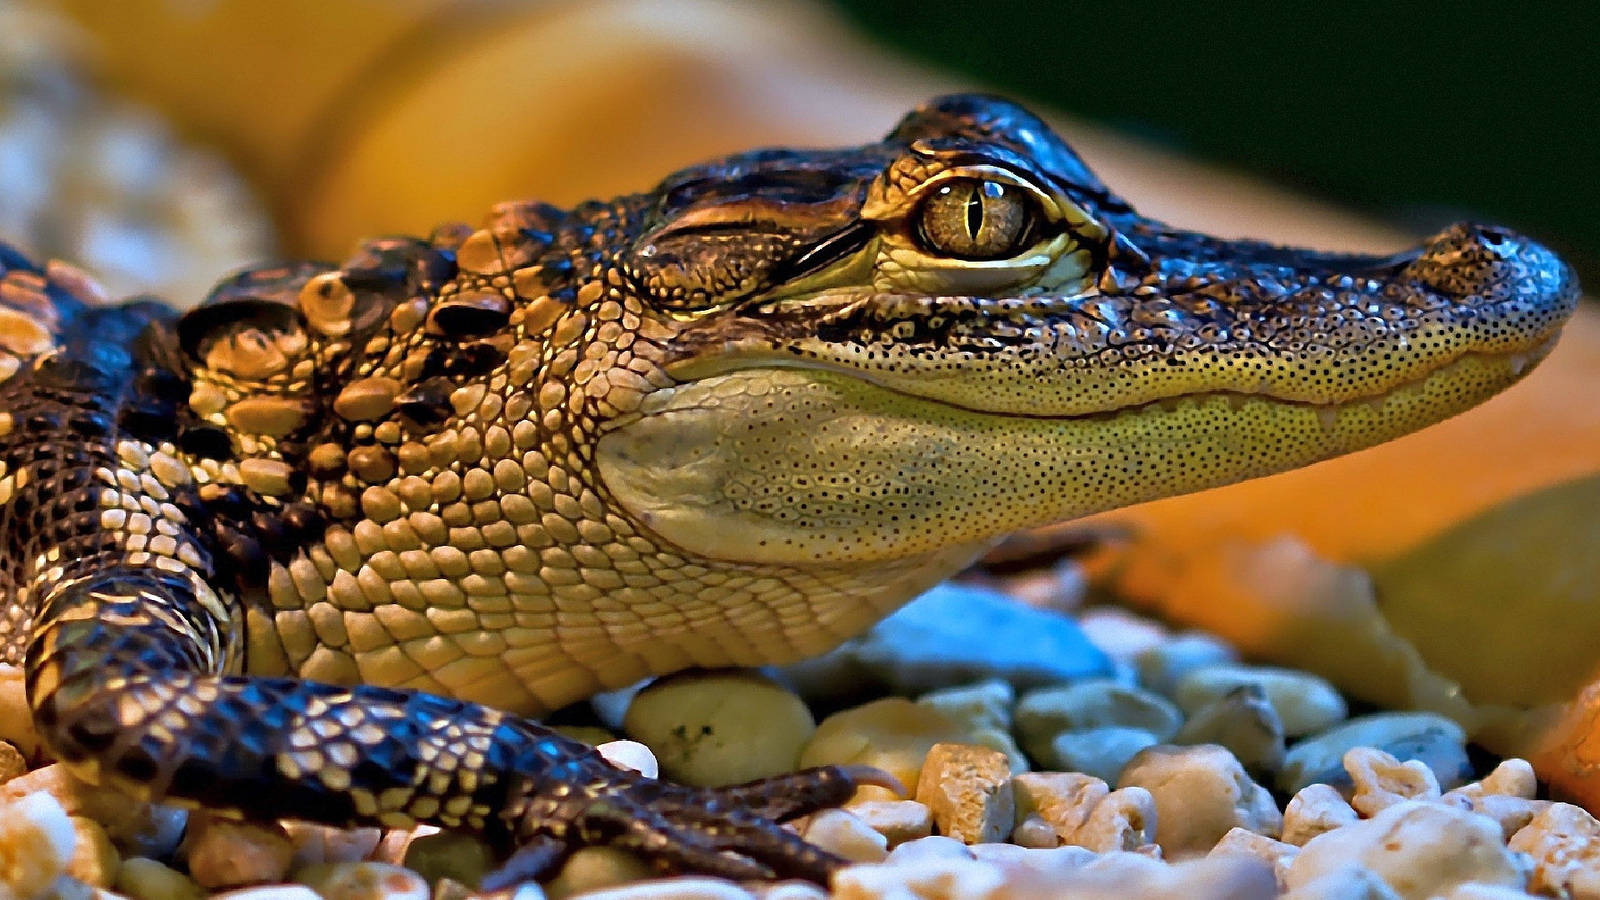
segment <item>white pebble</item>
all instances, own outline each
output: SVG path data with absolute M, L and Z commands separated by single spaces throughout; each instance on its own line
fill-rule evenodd
M 973 853 L 967 845 L 957 840 L 942 836 L 932 836 L 907 842 L 897 847 L 889 854 L 887 861 L 892 864 L 899 865 L 922 862 L 937 859 L 974 859 Z
M 1375 872 L 1402 898 L 1429 898 L 1463 882 L 1479 882 L 1519 887 L 1527 882 L 1526 861 L 1503 846 L 1498 825 L 1484 817 L 1439 803 L 1422 801 L 1404 801 L 1388 807 L 1373 818 L 1316 837 L 1306 843 L 1289 869 L 1287 881 L 1291 889 L 1352 865 L 1361 865 Z
M 1343 698 L 1330 682 L 1315 675 L 1297 670 L 1236 664 L 1219 664 L 1193 669 L 1177 681 L 1173 695 L 1179 706 L 1191 715 L 1240 687 L 1253 684 L 1259 687 L 1278 714 L 1285 734 L 1293 737 L 1321 731 L 1343 720 L 1349 713 Z
M 1282 894 L 1282 900 L 1401 900 L 1400 896 L 1378 875 L 1364 866 L 1352 864 L 1329 871 L 1299 885 Z
M 1356 789 L 1349 804 L 1364 817 L 1371 817 L 1396 803 L 1408 800 L 1434 800 L 1441 796 L 1440 786 L 1432 771 L 1422 761 L 1410 760 L 1402 763 L 1393 755 L 1371 747 L 1355 747 L 1346 752 L 1342 762 Z
M 872 829 L 865 821 L 848 811 L 841 809 L 826 809 L 811 816 L 803 834 L 806 840 L 821 848 L 852 862 L 880 862 L 888 856 L 886 836 Z
M 1094 806 L 1087 820 L 1069 839 L 1071 843 L 1100 853 L 1123 851 L 1134 851 L 1146 846 L 1154 846 L 1159 818 L 1155 800 L 1151 793 L 1143 787 L 1127 786 L 1109 793 Z
M 933 824 L 932 812 L 925 804 L 915 801 L 869 801 L 852 804 L 846 808 L 873 829 L 883 835 L 891 847 L 902 843 L 931 835 Z
M 1316 836 L 1357 822 L 1360 818 L 1358 814 L 1336 789 L 1326 784 L 1317 783 L 1307 786 L 1292 797 L 1284 809 L 1281 839 L 1288 844 L 1300 846 Z
M 1119 787 L 1137 786 L 1145 788 L 1153 796 L 1157 812 L 1156 841 L 1166 854 L 1207 851 L 1232 828 L 1237 827 L 1274 837 L 1280 833 L 1283 819 L 1270 793 L 1250 779 L 1239 762 L 1224 748 L 1214 745 L 1183 747 L 1160 745 L 1144 750 L 1128 764 L 1119 781 Z
M 961 898 L 965 900 L 987 900 L 998 897 L 1007 879 L 998 865 L 973 859 L 936 856 L 918 861 L 914 864 L 856 865 L 839 870 L 833 877 L 831 884 L 834 900 L 918 900 L 922 898 Z
M 754 900 L 754 895 L 736 883 L 722 879 L 696 876 L 686 876 L 677 878 L 656 879 L 585 893 L 582 900 Z
M 1029 817 L 1036 816 L 1051 827 L 1062 842 L 1071 842 L 1075 833 L 1087 822 L 1092 811 L 1111 790 L 1103 779 L 1078 772 L 1036 772 L 1016 775 L 1012 781 L 1019 827 Z
M 38 897 L 63 873 L 75 850 L 76 836 L 72 821 L 63 807 L 54 797 L 42 793 L 29 795 L 10 803 L 0 803 L 0 889 L 0 896 L 7 894 L 22 898 Z
M 1567 803 L 1553 803 L 1537 815 L 1510 839 L 1509 848 L 1532 857 L 1534 868 L 1531 888 L 1542 893 L 1584 900 L 1600 900 L 1600 822 L 1582 808 Z
M 614 765 L 637 772 L 649 778 L 659 778 L 659 765 L 653 752 L 644 744 L 630 740 L 618 740 L 599 744 L 595 749 L 601 756 Z
M 1299 847 L 1239 828 L 1233 828 L 1210 851 L 1209 856 L 1242 855 L 1257 859 L 1272 867 L 1276 881 L 1281 889 L 1285 884 L 1287 870 L 1299 851 Z

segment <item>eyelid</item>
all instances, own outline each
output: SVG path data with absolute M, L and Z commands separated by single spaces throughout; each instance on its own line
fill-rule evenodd
M 907 200 L 916 201 L 927 191 L 943 182 L 954 179 L 962 179 L 997 182 L 1022 189 L 1033 198 L 1046 221 L 1053 223 L 1061 221 L 1064 217 L 1062 209 L 1054 197 L 1031 182 L 1002 167 L 986 165 L 965 165 L 944 170 L 928 178 L 907 191 Z M 915 202 L 909 207 L 915 210 Z

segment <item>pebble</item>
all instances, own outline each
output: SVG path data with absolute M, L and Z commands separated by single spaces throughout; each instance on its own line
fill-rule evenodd
M 753 894 L 759 900 L 829 900 L 829 893 L 821 888 L 808 882 L 794 881 L 786 881 L 770 884 L 750 886 Z
M 1399 895 L 1377 874 L 1363 866 L 1351 864 L 1327 872 L 1300 884 L 1282 894 L 1282 900 L 1400 900 Z
M 1364 817 L 1372 817 L 1393 804 L 1411 799 L 1434 800 L 1441 796 L 1439 785 L 1431 770 L 1419 760 L 1408 760 L 1403 763 L 1389 753 L 1370 747 L 1354 747 L 1343 756 L 1344 767 L 1354 783 L 1354 792 L 1350 801 L 1352 807 Z
M 983 747 L 952 743 L 938 743 L 931 748 L 924 761 L 916 788 L 916 800 L 929 806 L 939 832 L 969 844 L 1004 840 L 1015 827 L 1015 809 L 1009 761 L 1005 754 Z
M 374 827 L 342 829 L 298 821 L 283 821 L 282 825 L 293 847 L 291 868 L 297 869 L 304 866 L 323 863 L 354 862 L 366 859 L 374 853 L 382 836 L 382 831 Z
M 1285 732 L 1276 710 L 1267 699 L 1260 686 L 1251 684 L 1238 687 L 1192 713 L 1173 740 L 1179 744 L 1199 744 L 1212 743 L 1227 747 L 1253 776 L 1271 775 L 1282 766 L 1286 754 Z
M 26 699 L 24 673 L 21 667 L 0 663 L 0 739 L 12 745 L 26 757 L 32 757 L 40 750 L 41 742 L 33 723 L 32 713 Z
M 1047 824 L 1062 843 L 1072 843 L 1077 832 L 1088 820 L 1096 805 L 1110 793 L 1110 788 L 1103 779 L 1078 772 L 1034 772 L 1015 776 L 1012 780 L 1018 826 L 1034 815 Z
M 1093 644 L 1114 659 L 1131 663 L 1141 654 L 1159 646 L 1168 639 L 1169 632 L 1161 624 L 1122 608 L 1113 606 L 1098 606 L 1087 610 L 1078 617 L 1078 624 L 1084 634 Z
M 79 881 L 92 886 L 104 888 L 112 886 L 121 865 L 121 858 L 103 827 L 97 821 L 81 816 L 72 816 L 70 819 L 75 836 L 74 850 L 65 873 Z
M 847 808 L 869 827 L 881 834 L 891 848 L 903 843 L 931 835 L 933 826 L 932 812 L 926 804 L 911 800 L 899 801 L 869 801 L 852 804 Z
M 1521 888 L 1528 880 L 1527 862 L 1502 845 L 1499 826 L 1484 817 L 1439 803 L 1407 800 L 1388 807 L 1374 817 L 1313 838 L 1305 844 L 1287 872 L 1288 887 L 1293 888 L 1352 865 L 1363 866 L 1379 876 L 1394 892 L 1406 900 L 1430 898 L 1462 883 L 1475 882 Z
M 155 860 L 143 857 L 133 857 L 124 860 L 119 870 L 113 886 L 115 890 L 135 900 L 201 900 L 205 895 L 199 886 L 187 876 Z
M 603 758 L 614 765 L 637 772 L 649 778 L 659 778 L 659 763 L 649 747 L 636 741 L 617 741 L 613 740 L 596 745 L 596 749 Z
M 693 876 L 685 876 L 676 878 L 660 879 L 590 892 L 583 895 L 583 900 L 755 900 L 755 895 L 734 882 L 716 878 Z
M 10 743 L 5 741 L 0 741 L 0 785 L 27 772 L 26 760 L 18 749 Z
M 312 888 L 325 900 L 430 900 L 432 893 L 426 880 L 416 872 L 389 864 L 374 862 L 337 862 L 311 865 L 297 872 L 296 880 Z
M 1275 838 L 1280 832 L 1283 819 L 1270 793 L 1250 779 L 1239 762 L 1223 747 L 1212 745 L 1185 747 L 1160 745 L 1144 750 L 1130 762 L 1118 781 L 1119 787 L 1139 786 L 1149 791 L 1155 802 L 1157 824 L 1155 841 L 1166 855 L 1207 851 L 1232 828 L 1239 827 Z
M 801 753 L 798 762 L 801 768 L 833 764 L 861 764 L 873 766 L 888 772 L 909 787 L 918 784 L 923 760 L 936 743 L 964 743 L 967 738 L 966 729 L 937 710 L 900 698 L 890 697 L 835 713 L 820 724 L 810 742 Z M 879 800 L 900 799 L 884 788 L 868 785 L 857 792 L 857 800 Z
M 585 892 L 615 887 L 650 877 L 655 872 L 646 862 L 631 853 L 610 847 L 581 847 L 572 854 L 554 877 L 543 886 L 549 900 L 561 900 Z
M 1016 699 L 1015 689 L 1005 680 L 992 679 L 979 683 L 938 690 L 923 695 L 915 702 L 935 709 L 955 721 L 975 730 L 990 729 L 1009 731 L 1012 726 L 1012 714 Z
M 1538 786 L 1533 767 L 1525 760 L 1513 758 L 1501 761 L 1493 771 L 1481 781 L 1464 785 L 1443 795 L 1443 801 L 1489 817 L 1500 823 L 1505 838 L 1509 841 L 1514 834 L 1551 806 L 1551 801 L 1534 799 Z
M 931 857 L 912 864 L 864 865 L 850 866 L 840 870 L 832 877 L 831 886 L 834 900 L 941 900 L 945 898 L 967 900 L 998 900 L 1006 879 L 999 865 L 969 858 Z
M 1534 865 L 1530 888 L 1544 894 L 1576 900 L 1597 900 L 1600 896 L 1600 822 L 1580 807 L 1564 803 L 1552 803 L 1512 836 L 1509 842 L 1509 850 L 1528 854 Z
M 1151 691 L 1124 685 L 1108 679 L 1094 679 L 1034 690 L 1023 695 L 1014 710 L 1016 729 L 1024 751 L 1053 768 L 1070 768 L 1050 761 L 1053 740 L 1061 733 L 1109 727 L 1134 728 L 1150 733 L 1159 742 L 1171 739 L 1183 724 L 1182 714 L 1172 702 Z
M 1134 851 L 1153 846 L 1160 848 L 1155 842 L 1158 820 L 1158 812 L 1154 797 L 1145 787 L 1127 786 L 1110 792 L 1095 805 L 1086 821 L 1071 837 L 1072 844 L 1100 853 Z
M 1285 735 L 1296 737 L 1326 730 L 1347 717 L 1348 709 L 1343 697 L 1328 681 L 1313 674 L 1288 669 L 1230 664 L 1217 664 L 1196 668 L 1179 678 L 1173 690 L 1174 699 L 1184 712 L 1192 715 L 1242 686 L 1256 685 L 1277 713 Z
M 1237 827 L 1228 831 L 1213 847 L 1208 855 L 1212 856 L 1233 855 L 1243 855 L 1258 859 L 1271 866 L 1279 888 L 1284 889 L 1288 868 L 1299 852 L 1300 847 Z
M 1450 719 L 1432 713 L 1382 713 L 1351 719 L 1329 730 L 1303 740 L 1290 748 L 1275 781 L 1276 789 L 1285 794 L 1292 794 L 1312 783 L 1327 783 L 1345 792 L 1355 787 L 1343 765 L 1344 754 L 1355 746 L 1373 747 L 1389 753 L 1401 760 L 1418 759 L 1428 765 L 1443 790 L 1455 788 L 1471 777 L 1472 768 L 1465 749 L 1466 739 L 1464 730 Z
M 656 681 L 635 696 L 622 723 L 627 735 L 651 748 L 665 777 L 684 784 L 709 787 L 739 783 L 793 771 L 801 750 L 817 729 L 808 707 L 798 696 L 757 673 L 743 670 L 684 673 Z
M 196 883 L 205 888 L 214 890 L 286 880 L 293 855 L 293 845 L 281 827 L 237 822 L 200 815 L 191 816 L 191 824 L 180 851 L 186 855 L 189 872 Z
M 1236 662 L 1239 656 L 1234 648 L 1218 637 L 1202 632 L 1187 632 L 1169 637 L 1166 641 L 1141 651 L 1133 660 L 1141 684 L 1170 698 L 1179 680 L 1188 673 L 1205 666 Z
M 39 793 L 8 802 L 0 802 L 0 890 L 0 897 L 7 894 L 20 898 L 31 898 L 41 895 L 66 869 L 73 856 L 77 839 L 71 818 L 61 804 L 51 795 Z
M 803 832 L 804 838 L 819 847 L 852 862 L 880 862 L 888 856 L 888 838 L 853 812 L 845 809 L 827 809 L 814 814 L 809 819 Z
M 1335 788 L 1326 784 L 1310 784 L 1294 795 L 1284 808 L 1281 838 L 1284 842 L 1299 846 L 1319 835 L 1357 822 L 1361 819 L 1356 811 Z
M 402 865 L 421 875 L 429 884 L 446 878 L 468 885 L 476 885 L 497 865 L 495 854 L 480 837 L 462 832 L 439 831 L 429 835 L 414 837 L 406 847 Z
M 997 677 L 1020 689 L 1078 679 L 1108 676 L 1112 671 L 1111 659 L 1087 639 L 1076 623 L 1065 615 L 1029 608 L 998 592 L 956 584 L 942 584 L 927 592 L 861 636 L 822 656 L 782 668 L 783 677 L 808 699 L 832 701 L 873 692 L 912 695 Z
M 1115 782 L 1129 761 L 1145 749 L 1160 743 L 1155 735 L 1143 729 L 1118 726 L 1109 726 L 1079 731 L 1063 732 L 1054 738 L 1042 762 L 1053 769 L 1079 772 L 1097 777 L 1108 782 Z
M 211 900 L 324 900 L 314 890 L 302 885 L 279 884 L 244 888 L 211 895 Z

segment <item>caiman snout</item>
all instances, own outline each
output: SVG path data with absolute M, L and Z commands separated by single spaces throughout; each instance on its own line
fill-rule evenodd
M 1421 252 L 1405 271 L 1434 293 L 1470 308 L 1509 303 L 1525 305 L 1527 313 L 1549 315 L 1554 322 L 1563 321 L 1573 310 L 1580 294 L 1574 272 L 1548 248 L 1506 227 L 1458 222 L 1427 241 Z

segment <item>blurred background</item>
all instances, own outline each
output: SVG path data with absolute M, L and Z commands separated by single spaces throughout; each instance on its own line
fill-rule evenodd
M 1591 287 L 1600 282 L 1600 65 L 1591 46 L 1600 29 L 1600 4 L 1394 3 L 1025 3 L 1018 0 L 527 0 L 0 0 L 0 239 L 85 264 L 120 292 L 151 290 L 190 306 L 227 270 L 284 254 L 340 259 L 362 235 L 426 231 L 441 220 L 475 219 L 496 200 L 530 196 L 557 203 L 647 189 L 671 169 L 760 144 L 822 145 L 874 141 L 915 103 L 949 89 L 984 89 L 1018 96 L 1047 116 L 1113 188 L 1149 215 L 1206 231 L 1337 249 L 1394 251 L 1458 218 L 1486 219 L 1526 231 L 1562 251 Z M 1440 705 L 1467 720 L 1466 701 L 1518 712 L 1546 708 L 1600 678 L 1600 308 L 1586 302 L 1555 353 L 1522 384 L 1467 415 L 1387 445 L 1284 475 L 1120 511 L 1097 520 L 1141 536 L 1106 584 L 1122 598 L 1228 636 L 1253 656 L 1319 668 L 1355 696 L 1390 705 Z M 1584 712 L 1565 733 L 1600 734 L 1600 687 Z M 1600 746 L 1575 770 L 1600 804 Z M 1517 718 L 1499 720 L 1511 746 L 1544 729 Z

